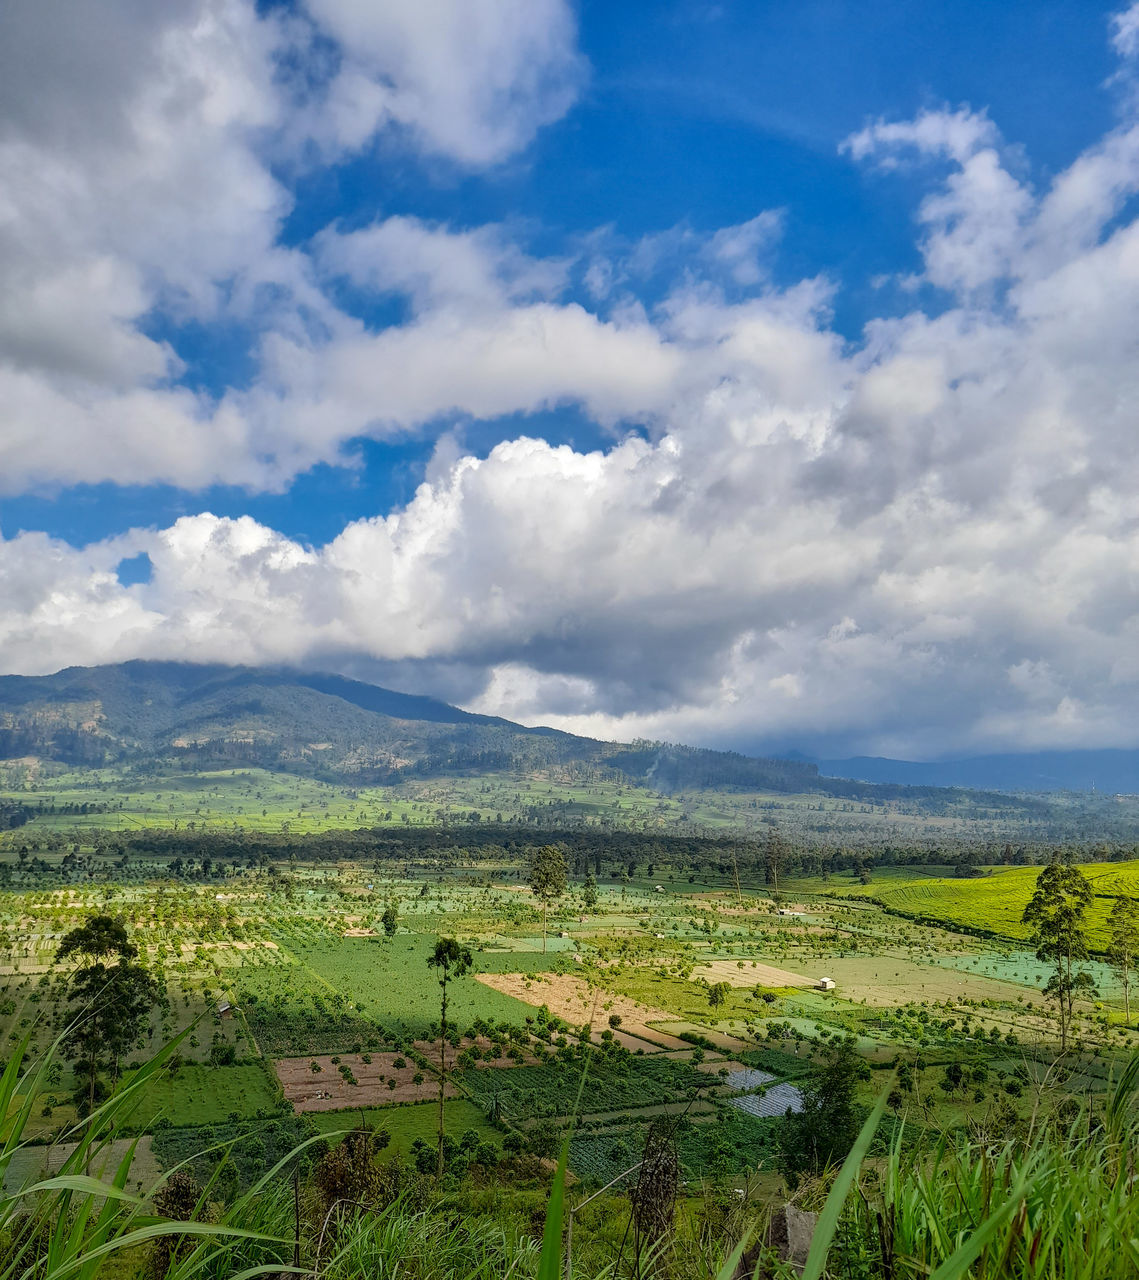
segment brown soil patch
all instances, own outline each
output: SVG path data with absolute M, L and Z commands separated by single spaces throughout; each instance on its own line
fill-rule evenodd
M 539 975 L 529 979 L 523 974 L 502 973 L 492 974 L 476 974 L 478 980 L 495 989 L 537 1007 L 546 1005 L 551 1013 L 578 1027 L 588 1021 L 595 1035 L 608 1028 L 608 1018 L 613 1013 L 622 1018 L 622 1030 L 642 1040 L 671 1049 L 687 1047 L 685 1042 L 649 1026 L 651 1022 L 675 1020 L 675 1015 L 639 1003 L 627 997 L 592 989 L 585 980 L 569 975 Z
M 475 1063 L 476 1067 L 484 1067 L 507 1068 L 516 1065 L 537 1065 L 539 1060 L 536 1056 L 521 1046 L 515 1046 L 512 1042 L 500 1047 L 484 1036 L 477 1036 L 473 1041 L 464 1037 L 457 1049 L 448 1043 L 446 1047 L 446 1067 L 448 1071 L 454 1069 L 458 1056 L 471 1047 L 476 1045 L 484 1056 Z M 433 1068 L 437 1069 L 439 1062 L 439 1041 L 416 1040 L 413 1046 L 428 1059 Z M 506 1056 L 511 1047 L 522 1048 L 523 1064 L 517 1064 Z
M 736 960 L 717 960 L 698 966 L 693 971 L 694 980 L 702 978 L 711 983 L 725 981 L 734 987 L 753 987 L 757 985 L 778 988 L 790 987 L 794 988 L 817 987 L 817 979 L 765 964 L 744 960 L 744 968 L 739 968 Z
M 367 928 L 353 927 L 344 931 L 342 937 L 372 937 L 376 936 L 375 930 Z
M 375 1107 L 393 1103 L 425 1100 L 438 1096 L 437 1078 L 425 1072 L 425 1081 L 417 1088 L 412 1079 L 420 1069 L 408 1058 L 404 1068 L 397 1068 L 392 1064 L 399 1055 L 392 1053 L 373 1053 L 371 1063 L 364 1063 L 360 1054 L 340 1054 L 341 1064 L 350 1068 L 358 1083 L 350 1084 L 327 1055 L 275 1060 L 273 1066 L 286 1097 L 297 1113 L 331 1111 L 354 1107 Z M 448 1081 L 447 1096 L 455 1096 L 457 1091 Z M 312 1062 L 320 1064 L 321 1072 L 312 1072 Z M 396 1088 L 389 1088 L 389 1080 L 395 1080 Z

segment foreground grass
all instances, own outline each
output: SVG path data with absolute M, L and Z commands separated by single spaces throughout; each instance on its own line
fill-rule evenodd
M 360 1202 L 354 1195 L 327 1208 L 304 1181 L 291 1186 L 289 1154 L 229 1204 L 214 1203 L 215 1189 L 205 1187 L 187 1220 L 172 1221 L 151 1208 L 176 1169 L 134 1194 L 130 1146 L 110 1165 L 103 1157 L 122 1114 L 161 1068 L 177 1042 L 147 1063 L 89 1125 L 76 1129 L 74 1147 L 57 1174 L 23 1189 L 0 1191 L 0 1280 L 95 1280 L 97 1276 L 238 1279 L 300 1267 L 306 1275 L 333 1280 L 397 1273 L 408 1280 L 557 1280 L 567 1214 L 581 1192 L 565 1188 L 563 1156 L 544 1211 L 539 1196 L 515 1192 L 508 1184 L 436 1192 L 424 1178 L 382 1177 Z M 1104 1101 L 1070 1107 L 1066 1121 L 1029 1122 L 1019 1134 L 1006 1126 L 912 1144 L 901 1127 L 886 1152 L 871 1145 L 886 1107 L 883 1093 L 843 1167 L 798 1192 L 802 1204 L 822 1209 L 806 1271 L 807 1279 L 933 1280 L 1123 1280 L 1139 1273 L 1139 1199 L 1131 1191 L 1139 1156 L 1139 1118 L 1136 1114 L 1137 1056 Z M 727 1276 L 742 1247 L 763 1238 L 767 1206 L 716 1202 L 689 1202 L 673 1230 L 639 1255 L 616 1246 L 629 1215 L 628 1200 L 614 1194 L 600 1204 L 601 1228 L 575 1238 L 576 1275 L 584 1277 L 636 1275 L 642 1280 Z M 0 1114 L 4 1114 L 0 1173 L 21 1156 L 28 1110 L 17 1087 L 24 1065 L 18 1051 L 0 1079 Z M 792 1273 L 755 1246 L 748 1256 L 757 1273 L 785 1277 Z M 155 1244 L 173 1236 L 180 1242 L 173 1250 Z

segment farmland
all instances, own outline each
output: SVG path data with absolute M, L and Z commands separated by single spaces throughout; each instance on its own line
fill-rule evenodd
M 1028 937 L 1028 928 L 1020 919 L 1033 890 L 1038 870 L 1031 867 L 994 868 L 988 875 L 966 880 L 926 877 L 893 879 L 887 884 L 863 887 L 855 892 L 912 917 L 941 920 L 963 928 L 980 930 L 1020 942 Z M 1088 913 L 1088 939 L 1093 948 L 1105 949 L 1107 945 L 1107 917 L 1117 896 L 1139 897 L 1139 861 L 1088 866 L 1086 871 L 1095 896 Z
M 61 937 L 96 912 L 120 917 L 159 987 L 143 1043 L 123 1066 L 125 1079 L 150 1050 L 179 1035 L 177 1061 L 148 1083 L 130 1122 L 159 1168 L 187 1159 L 202 1171 L 232 1146 L 226 1185 L 244 1185 L 306 1135 L 336 1135 L 362 1122 L 387 1132 L 384 1161 L 410 1157 L 435 1140 L 439 1086 L 439 982 L 428 961 L 440 936 L 471 949 L 471 971 L 449 983 L 445 1129 L 455 1143 L 476 1141 L 510 1159 L 550 1155 L 550 1133 L 572 1122 L 571 1170 L 585 1182 L 614 1175 L 635 1160 L 653 1124 L 670 1132 L 686 1180 L 731 1179 L 774 1168 L 781 1119 L 830 1047 L 847 1043 L 873 1068 L 858 1094 L 865 1107 L 878 1091 L 878 1071 L 900 1060 L 911 1064 L 912 1090 L 898 1106 L 928 1126 L 950 1129 L 1002 1108 L 1025 1115 L 1063 1100 L 1047 1070 L 1056 1046 L 1055 1008 L 1041 994 L 1049 970 L 1031 953 L 1020 918 L 1039 869 L 993 868 L 973 877 L 948 878 L 925 864 L 810 876 L 809 858 L 786 883 L 783 912 L 754 868 L 707 862 L 689 869 L 663 845 L 652 863 L 607 868 L 588 902 L 581 865 L 549 915 L 546 943 L 518 850 L 452 847 L 429 857 L 399 857 L 399 845 L 353 857 L 306 856 L 303 841 L 274 856 L 234 859 L 207 871 L 189 834 L 184 850 L 168 847 L 145 863 L 79 850 L 90 871 L 61 886 L 50 869 L 17 864 L 7 836 L 8 888 L 0 894 L 0 1037 L 44 1053 L 65 1015 L 69 966 L 54 959 Z M 1124 1022 L 1118 977 L 1102 956 L 1087 962 L 1097 992 L 1077 1005 L 1066 1074 L 1084 1090 L 1103 1091 L 1137 1037 Z M 59 1061 L 43 1079 L 30 1126 L 45 1144 L 75 1123 L 75 1079 Z M 1091 945 L 1102 948 L 1113 896 L 1139 887 L 1139 865 L 1120 861 L 1086 867 L 1096 895 L 1089 914 Z M 963 1062 L 964 1086 L 945 1073 Z

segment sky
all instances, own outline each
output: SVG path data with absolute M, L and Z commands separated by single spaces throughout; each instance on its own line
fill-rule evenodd
M 933 759 L 980 752 L 1139 745 L 1139 6 L 1078 0 L 798 0 L 626 0 L 163 0 L 11 0 L 0 8 L 0 671 L 29 674 L 140 657 L 328 669 L 521 721 L 614 739 L 649 737 L 739 750 Z

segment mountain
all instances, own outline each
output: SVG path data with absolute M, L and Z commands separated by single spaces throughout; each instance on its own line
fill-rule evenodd
M 1096 791 L 1112 794 L 1139 794 L 1139 751 L 1111 749 L 986 755 L 939 762 L 915 762 L 875 757 L 859 757 L 837 760 L 817 760 L 821 776 L 859 780 L 872 783 L 917 786 L 954 787 L 1023 792 Z
M 224 763 L 241 763 L 338 780 L 385 783 L 457 772 L 560 768 L 571 776 L 611 776 L 666 792 L 690 789 L 738 788 L 848 794 L 853 784 L 822 780 L 814 763 L 772 760 L 659 743 L 609 744 L 543 727 L 529 728 L 500 718 L 473 714 L 433 699 L 400 693 L 343 677 L 292 670 L 134 661 L 92 668 L 72 668 L 44 677 L 0 676 L 0 760 L 36 757 L 73 765 L 208 768 Z

